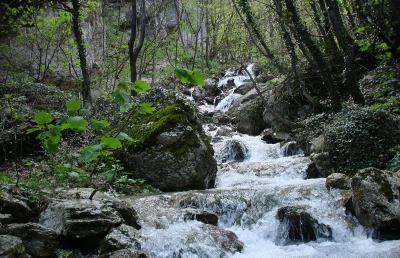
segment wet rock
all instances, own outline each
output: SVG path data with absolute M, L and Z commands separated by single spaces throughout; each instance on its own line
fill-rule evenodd
M 221 91 L 218 87 L 218 81 L 217 79 L 209 78 L 210 79 L 206 79 L 204 84 L 203 88 L 205 91 L 206 96 L 212 98 L 212 99 L 221 93 Z
M 215 112 L 217 113 L 214 113 L 212 120 L 214 124 L 219 125 L 224 125 L 229 124 L 231 123 L 231 119 L 230 116 L 227 115 L 219 112 Z
M 26 254 L 25 249 L 23 243 L 21 239 L 17 237 L 9 235 L 0 235 L 0 257 L 7 258 L 25 258 L 30 257 Z
M 137 236 L 136 229 L 127 225 L 123 224 L 117 228 L 115 228 L 105 237 L 100 246 L 100 254 L 112 253 L 116 251 L 125 249 L 130 250 L 134 252 L 140 250 L 141 247 L 139 241 L 137 240 Z
M 110 207 L 114 208 L 124 220 L 124 224 L 134 227 L 136 229 L 140 229 L 141 227 L 138 223 L 138 215 L 136 211 L 132 206 L 127 203 L 123 201 L 118 201 L 114 200 L 113 202 L 112 200 Z
M 319 178 L 323 177 L 319 171 L 315 163 L 310 163 L 307 168 L 306 170 L 304 179 L 312 179 Z
M 181 102 L 177 102 L 158 109 L 153 114 L 139 117 L 132 117 L 132 123 L 126 128 L 126 132 L 135 140 L 135 144 L 127 143 L 118 155 L 127 171 L 131 173 L 133 177 L 139 177 L 148 181 L 151 185 L 164 191 L 176 191 L 198 189 L 206 189 L 214 186 L 217 169 L 217 165 L 213 156 L 214 152 L 209 142 L 209 139 L 204 132 L 194 110 L 189 106 Z
M 282 132 L 274 132 L 274 131 L 270 129 L 267 129 L 262 132 L 262 140 L 269 144 L 274 144 L 284 142 L 290 139 L 290 135 L 288 133 Z
M 89 245 L 89 240 L 93 244 L 108 233 L 110 229 L 121 224 L 123 220 L 120 214 L 113 208 L 106 205 L 102 201 L 88 200 L 53 200 L 47 207 L 45 211 L 40 214 L 39 222 L 46 227 L 55 231 L 59 235 L 66 239 L 75 240 L 80 240 L 82 245 L 85 241 Z
M 351 178 L 344 174 L 338 173 L 334 173 L 330 175 L 329 175 L 326 180 L 326 187 L 329 191 L 332 188 L 347 190 L 349 190 L 351 187 Z
M 33 213 L 30 207 L 23 201 L 5 192 L 0 192 L 0 213 L 5 214 L 11 214 L 12 216 L 12 221 L 15 222 L 26 222 L 32 219 Z
M 232 253 L 237 252 L 241 252 L 243 249 L 244 245 L 238 238 L 235 233 L 232 232 L 212 225 L 204 225 L 205 230 L 207 231 L 221 249 L 222 248 L 224 251 Z
M 283 147 L 282 146 L 284 156 L 287 157 L 296 155 L 300 153 L 301 149 L 298 147 L 296 142 L 294 141 L 286 143 L 285 143 Z
M 58 235 L 53 231 L 39 224 L 35 223 L 28 223 L 26 224 L 10 224 L 0 229 L 0 234 L 7 234 L 12 235 L 18 237 L 23 240 L 23 244 L 25 247 L 26 252 L 35 257 L 53 257 L 59 245 Z
M 320 240 L 327 240 L 332 238 L 332 231 L 330 227 L 324 224 L 321 224 L 315 219 L 307 212 L 305 207 L 301 206 L 287 206 L 279 209 L 277 213 L 277 217 L 281 223 L 279 228 L 280 234 L 278 238 L 278 242 L 282 244 L 289 244 L 299 242 L 306 242 Z
M 135 251 L 130 249 L 124 249 L 105 254 L 98 256 L 101 258 L 148 258 L 148 256 L 144 253 L 139 251 Z
M 222 148 L 222 149 L 218 151 L 217 156 L 216 154 L 217 159 L 224 163 L 230 161 L 242 162 L 243 161 L 247 158 L 248 154 L 248 150 L 246 146 L 244 144 L 237 140 L 230 140 L 225 143 L 225 144 Z
M 232 128 L 224 126 L 219 128 L 218 128 L 216 132 L 216 136 L 230 136 L 233 132 Z
M 185 214 L 184 217 L 185 220 L 196 220 L 206 224 L 215 225 L 213 226 L 218 226 L 218 219 L 219 221 L 218 215 L 213 212 L 207 211 L 202 210 L 188 209 Z
M 375 229 L 375 237 L 381 239 L 400 239 L 400 206 L 399 201 L 400 177 L 399 173 L 393 173 L 388 171 L 384 171 L 374 168 L 368 168 L 359 171 L 352 179 L 351 184 L 353 194 L 352 199 L 352 203 L 355 215 L 362 225 Z
M 195 101 L 200 101 L 205 99 L 206 95 L 206 93 L 204 89 L 200 87 L 195 87 L 192 92 L 192 96 Z
M 11 214 L 0 214 L 0 224 L 7 224 L 11 223 L 13 219 Z
M 234 123 L 236 126 L 238 132 L 251 135 L 258 135 L 265 129 L 267 125 L 262 118 L 262 114 L 264 109 L 262 102 L 258 98 L 253 100 L 243 103 L 237 108 L 231 108 L 228 114 L 229 115 L 234 118 Z
M 234 90 L 234 93 L 244 95 L 248 92 L 253 88 L 253 83 L 249 82 L 250 83 L 246 83 L 240 86 Z
M 327 152 L 323 152 L 321 153 L 312 153 L 310 156 L 311 161 L 314 163 L 320 177 L 326 177 L 335 172 L 332 166 L 330 154 Z

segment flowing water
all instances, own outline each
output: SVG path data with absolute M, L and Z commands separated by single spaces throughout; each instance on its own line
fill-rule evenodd
M 248 258 L 303 257 L 391 257 L 396 258 L 400 257 L 400 241 L 374 241 L 369 236 L 369 230 L 361 226 L 354 217 L 346 213 L 343 205 L 344 193 L 337 190 L 328 191 L 325 186 L 325 178 L 304 180 L 304 174 L 310 160 L 300 152 L 293 156 L 285 157 L 285 149 L 279 144 L 267 144 L 258 136 L 243 135 L 235 132 L 228 136 L 217 136 L 215 126 L 204 125 L 205 131 L 212 137 L 215 156 L 219 164 L 215 189 L 167 194 L 142 198 L 131 201 L 142 219 L 143 229 L 140 238 L 143 250 L 154 258 L 180 257 L 184 258 L 199 257 L 244 257 Z M 320 223 L 331 226 L 332 238 L 328 240 L 322 238 L 306 243 L 283 245 L 281 241 L 287 229 L 276 217 L 279 207 L 298 205 L 305 206 L 308 213 Z M 243 252 L 230 252 L 213 233 L 217 230 L 197 221 L 185 220 L 185 214 L 194 210 L 211 211 L 219 215 L 219 226 L 223 235 L 228 230 L 234 232 L 244 244 Z M 225 91 L 225 98 L 216 106 L 203 106 L 198 109 L 205 111 L 216 110 L 226 112 L 233 101 L 239 97 L 234 94 L 231 88 Z M 221 79 L 219 86 L 234 78 L 236 87 L 242 84 L 247 78 L 232 71 L 228 71 L 225 77 Z

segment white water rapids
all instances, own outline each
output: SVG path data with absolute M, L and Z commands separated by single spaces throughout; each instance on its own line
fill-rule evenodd
M 342 203 L 344 195 L 338 190 L 327 191 L 324 178 L 304 180 L 305 171 L 310 161 L 301 154 L 285 157 L 283 148 L 278 144 L 267 144 L 261 140 L 261 136 L 251 136 L 234 133 L 228 136 L 216 136 L 216 126 L 204 125 L 205 131 L 212 137 L 215 156 L 219 164 L 215 190 L 192 191 L 147 197 L 133 200 L 132 204 L 139 213 L 143 227 L 140 239 L 143 251 L 153 258 L 212 258 L 216 257 L 259 258 L 331 257 L 356 258 L 400 257 L 400 241 L 388 241 L 378 242 L 369 237 L 368 230 L 360 225 L 355 218 L 346 213 Z M 283 230 L 276 216 L 278 208 L 294 205 L 305 206 L 310 215 L 322 223 L 332 228 L 332 240 L 319 239 L 306 243 L 287 245 L 280 245 L 278 239 Z M 234 232 L 245 246 L 241 253 L 225 251 L 202 222 L 182 219 L 185 211 L 192 208 L 215 212 L 219 217 L 219 227 Z M 226 144 L 233 141 L 239 142 L 244 149 L 242 161 L 233 161 L 226 156 Z M 231 99 L 238 98 L 230 88 L 218 106 L 202 106 L 200 110 L 213 110 L 228 111 Z M 220 86 L 230 78 L 236 81 L 236 87 L 242 84 L 246 77 L 229 71 L 225 78 L 221 79 Z M 222 156 L 228 160 L 222 163 Z

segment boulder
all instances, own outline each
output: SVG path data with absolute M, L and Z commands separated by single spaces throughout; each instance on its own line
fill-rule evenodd
M 114 252 L 119 250 L 128 249 L 132 251 L 137 251 L 141 249 L 141 245 L 137 239 L 136 229 L 127 225 L 123 224 L 118 227 L 113 229 L 108 235 L 106 235 L 100 246 L 100 251 L 99 251 L 101 255 Z
M 345 190 L 349 190 L 351 187 L 351 178 L 344 174 L 338 173 L 333 173 L 326 178 L 326 182 L 325 185 L 328 190 L 329 190 L 332 188 Z
M 248 154 L 248 150 L 246 146 L 244 144 L 237 140 L 229 140 L 225 142 L 224 146 L 220 149 L 216 155 L 217 159 L 224 163 L 230 161 L 242 162 L 243 161 L 247 158 Z
M 11 214 L 0 214 L 0 224 L 7 224 L 12 223 L 13 218 Z
M 233 132 L 232 128 L 225 126 L 223 126 L 218 128 L 215 135 L 218 136 L 230 136 Z
M 118 155 L 120 159 L 124 164 L 125 169 L 134 176 L 146 179 L 151 185 L 164 191 L 176 191 L 196 189 L 206 189 L 214 186 L 217 168 L 216 162 L 213 156 L 214 152 L 204 131 L 193 109 L 182 102 L 176 103 L 162 107 L 152 114 L 138 114 L 132 117 L 131 122 L 125 129 L 129 136 L 133 139 L 133 143 L 125 143 L 123 150 Z
M 50 202 L 45 211 L 40 214 L 39 223 L 54 231 L 65 239 L 72 240 L 76 240 L 77 245 L 85 243 L 89 245 L 89 242 L 95 245 L 97 241 L 103 237 L 114 227 L 119 225 L 123 222 L 123 218 L 114 208 L 110 207 L 103 202 L 95 200 L 54 200 Z
M 15 236 L 23 240 L 23 244 L 25 248 L 26 252 L 34 257 L 53 257 L 59 245 L 58 235 L 53 231 L 39 224 L 35 223 L 28 223 L 26 224 L 10 224 L 0 229 L 0 234 L 7 234 Z
M 276 132 L 271 129 L 267 129 L 263 131 L 261 135 L 262 135 L 262 140 L 269 144 L 274 144 L 284 142 L 290 139 L 290 135 L 288 133 L 282 132 Z
M 325 152 L 329 150 L 326 139 L 324 135 L 320 135 L 320 136 L 313 139 L 312 139 L 310 143 L 311 143 L 310 149 L 311 153 L 318 153 Z
M 101 258 L 148 258 L 148 257 L 145 253 L 138 251 L 134 251 L 130 249 L 124 249 L 105 254 L 98 256 Z
M 225 251 L 230 253 L 241 252 L 243 249 L 244 245 L 238 238 L 235 233 L 212 225 L 205 224 L 204 227 L 203 225 L 205 231 L 209 233 L 209 234 L 214 240 L 219 247 Z
M 213 226 L 218 226 L 218 219 L 219 221 L 218 215 L 213 212 L 202 210 L 190 209 L 186 209 L 185 212 L 184 216 L 184 220 L 196 220 L 206 224 L 215 225 Z
M 321 178 L 322 176 L 317 168 L 315 163 L 310 163 L 307 168 L 305 172 L 304 179 L 310 179 Z
M 212 99 L 221 93 L 221 91 L 218 87 L 218 80 L 211 78 L 207 79 L 206 78 L 203 88 L 205 92 L 206 96 L 212 98 Z
M 195 87 L 194 89 L 193 87 L 192 93 L 191 93 L 194 100 L 197 101 L 201 101 L 205 99 L 206 95 L 206 93 L 204 89 L 200 87 Z
M 231 118 L 227 115 L 219 112 L 215 112 L 212 118 L 212 120 L 215 125 L 224 125 L 232 123 L 231 122 Z
M 21 239 L 17 237 L 9 235 L 0 235 L 0 257 L 7 258 L 27 258 L 30 256 L 26 254 L 25 249 L 23 243 Z
M 332 166 L 330 154 L 327 152 L 323 152 L 321 153 L 312 153 L 310 156 L 311 161 L 315 164 L 315 168 L 317 169 L 319 177 L 326 177 L 335 172 Z
M 353 194 L 352 197 L 352 203 L 354 212 L 361 224 L 374 229 L 376 238 L 388 240 L 395 239 L 400 239 L 400 205 L 399 201 L 400 195 L 399 191 L 400 187 L 400 174 L 387 171 L 383 171 L 375 168 L 368 168 L 359 171 L 352 179 L 351 186 Z
M 262 101 L 257 98 L 242 104 L 237 108 L 231 108 L 228 114 L 229 115 L 234 118 L 234 123 L 236 126 L 238 132 L 251 135 L 259 135 L 267 126 L 267 125 L 262 118 L 262 115 L 264 108 Z
M 0 192 L 0 213 L 5 214 L 10 214 L 12 217 L 12 221 L 15 222 L 21 223 L 26 222 L 32 219 L 33 215 L 33 213 L 30 207 L 23 201 L 5 192 Z
M 234 93 L 242 95 L 244 95 L 248 92 L 253 88 L 253 83 L 251 82 L 247 82 L 249 83 L 244 83 L 244 84 L 238 87 L 234 90 Z
M 288 244 L 300 242 L 306 242 L 320 240 L 328 240 L 332 238 L 332 231 L 330 227 L 324 224 L 321 224 L 315 219 L 306 211 L 306 207 L 300 206 L 287 206 L 279 209 L 277 213 L 277 217 L 280 222 L 279 230 L 281 235 L 278 238 L 278 242 L 281 244 Z

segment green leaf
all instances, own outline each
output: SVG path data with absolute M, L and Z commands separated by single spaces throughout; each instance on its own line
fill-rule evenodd
M 103 136 L 101 139 L 101 144 L 112 149 L 118 149 L 122 147 L 122 145 L 119 139 L 114 137 L 108 136 Z
M 148 92 L 151 88 L 151 87 L 146 81 L 140 80 L 138 80 L 133 84 L 132 89 L 133 90 L 138 93 Z
M 140 110 L 145 113 L 150 114 L 154 112 L 155 110 L 155 108 L 153 107 L 151 103 L 145 102 L 143 103 L 141 103 L 140 106 Z
M 73 117 L 69 117 L 66 121 L 66 122 L 61 125 L 61 128 L 62 130 L 69 129 L 77 131 L 86 131 L 87 129 L 87 122 L 83 117 L 79 116 L 75 116 Z
M 60 145 L 60 143 L 58 142 L 54 142 L 50 139 L 46 139 L 43 144 L 44 148 L 48 153 L 52 154 L 57 152 Z
M 102 130 L 109 127 L 110 125 L 110 123 L 106 120 L 102 119 L 104 120 L 98 120 L 92 119 L 91 123 L 93 128 L 97 131 L 101 131 Z
M 32 128 L 30 128 L 26 130 L 26 134 L 30 134 L 34 132 L 39 131 L 44 129 L 44 127 L 40 125 L 36 126 Z
M 80 100 L 74 97 L 75 98 L 73 98 L 66 103 L 67 111 L 69 114 L 73 114 L 77 112 L 81 107 L 81 103 Z
M 61 136 L 62 136 L 61 132 L 61 128 L 59 126 L 55 126 L 49 129 L 48 139 L 50 140 L 55 144 L 57 144 L 61 142 Z
M 187 71 L 186 70 L 177 68 L 176 70 L 175 68 L 175 73 L 177 77 L 181 82 L 182 84 L 186 84 L 189 83 L 189 76 Z
M 204 84 L 205 78 L 203 74 L 197 71 L 193 71 L 189 73 L 190 77 L 191 84 L 192 82 L 194 85 L 201 86 Z
M 34 120 L 37 124 L 41 125 L 50 123 L 54 120 L 53 116 L 49 113 L 45 112 L 38 112 L 35 116 Z
M 127 140 L 125 141 L 131 142 L 135 141 L 129 136 L 125 133 L 124 132 L 120 132 L 117 136 L 118 139 L 122 141 Z
M 97 159 L 98 158 L 98 154 L 96 149 L 91 146 L 86 146 L 88 147 L 83 148 L 80 153 L 80 160 L 81 160 L 87 163 L 91 162 Z
M 130 89 L 132 85 L 132 83 L 131 82 L 123 81 L 124 82 L 119 82 L 117 86 L 117 90 L 122 91 L 128 92 Z
M 128 92 L 123 90 L 118 89 L 112 93 L 112 96 L 120 108 L 121 113 L 122 112 L 125 112 L 130 109 L 131 106 L 130 101 L 131 103 L 130 95 Z

